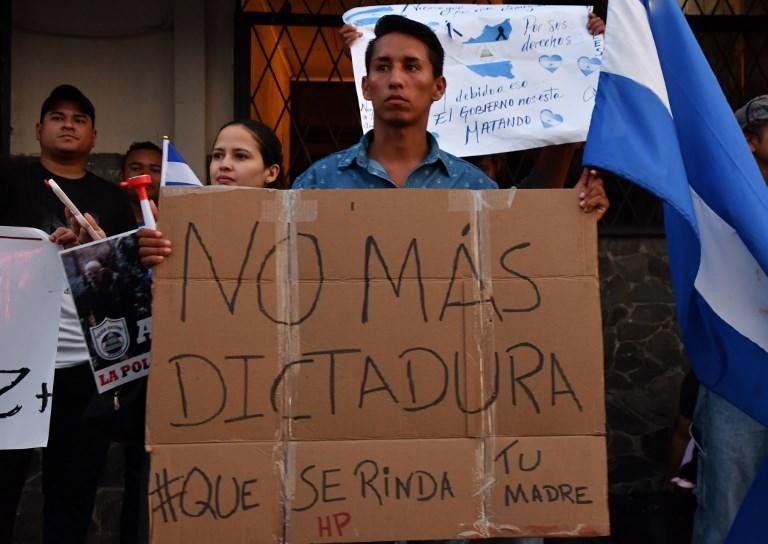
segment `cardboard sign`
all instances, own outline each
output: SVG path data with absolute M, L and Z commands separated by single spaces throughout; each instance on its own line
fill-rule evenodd
M 47 443 L 59 322 L 63 296 L 71 296 L 64 293 L 65 282 L 58 256 L 59 247 L 50 242 L 47 234 L 37 229 L 0 226 L 0 342 L 3 352 L 0 362 L 0 449 L 21 449 L 45 446 Z
M 343 15 L 344 21 L 357 27 L 363 35 L 352 44 L 351 50 L 363 132 L 373 129 L 373 106 L 361 96 L 361 81 L 366 72 L 365 51 L 379 17 L 396 14 L 424 23 L 435 32 L 445 51 L 444 74 L 448 83 L 444 98 L 432 105 L 428 128 L 439 140 L 442 149 L 459 156 L 483 155 L 585 140 L 592 112 L 602 61 L 603 37 L 590 35 L 586 27 L 589 8 L 577 6 L 407 4 L 353 8 Z
M 475 538 L 493 535 L 595 535 L 608 533 L 601 331 L 594 218 L 581 213 L 573 191 L 294 191 L 185 189 L 165 192 L 162 230 L 174 243 L 174 255 L 156 270 L 154 288 L 155 341 L 149 387 L 148 438 L 153 458 L 150 486 L 153 542 L 204 542 L 207 534 L 231 541 L 317 542 Z
M 61 252 L 61 257 L 88 348 L 97 389 L 100 393 L 149 375 L 152 328 L 151 307 L 151 277 L 148 270 L 140 263 L 138 253 L 138 241 L 134 230 Z

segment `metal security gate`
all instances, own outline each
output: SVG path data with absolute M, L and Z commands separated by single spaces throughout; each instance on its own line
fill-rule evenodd
M 315 160 L 354 143 L 360 138 L 360 128 L 351 63 L 345 52 L 338 34 L 342 12 L 357 6 L 400 3 L 386 0 L 243 0 L 236 14 L 235 29 L 235 106 L 238 116 L 260 120 L 274 128 L 284 145 L 289 179 L 293 179 Z M 679 0 L 681 5 L 731 105 L 737 107 L 753 96 L 768 92 L 768 0 Z M 603 235 L 659 235 L 663 232 L 661 206 L 655 198 L 636 186 L 619 180 L 612 180 L 608 187 L 612 206 L 600 227 Z M 523 153 L 511 169 L 521 171 L 532 155 Z M 555 0 L 536 2 L 543 4 L 588 4 L 592 2 Z M 604 13 L 605 0 L 595 2 L 597 13 Z M 462 3 L 503 3 L 491 0 L 466 1 Z M 440 3 L 461 3 L 444 0 Z
M 274 128 L 284 145 L 289 179 L 293 179 L 314 161 L 330 153 L 353 144 L 359 139 L 361 131 L 351 63 L 338 34 L 342 14 L 349 9 L 360 6 L 399 3 L 390 1 L 330 0 L 248 0 L 243 3 L 237 15 L 235 60 L 237 72 L 235 105 L 238 115 L 259 120 Z M 477 0 L 463 3 L 500 3 L 487 0 Z

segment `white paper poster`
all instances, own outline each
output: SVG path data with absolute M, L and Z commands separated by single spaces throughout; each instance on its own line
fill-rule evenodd
M 447 80 L 445 97 L 432 105 L 428 130 L 436 135 L 442 149 L 459 156 L 468 156 L 504 152 L 556 144 L 583 141 L 586 137 L 597 88 L 603 45 L 602 36 L 591 36 L 586 28 L 589 9 L 581 6 L 479 5 L 410 4 L 356 8 L 344 13 L 344 21 L 357 27 L 364 35 L 352 45 L 352 57 L 363 131 L 373 129 L 372 104 L 361 97 L 360 84 L 365 71 L 364 53 L 377 20 L 386 14 L 398 14 L 426 24 L 436 33 L 446 52 L 444 74 Z
M 45 446 L 47 441 L 53 389 L 54 366 L 57 344 L 59 319 L 65 282 L 58 253 L 59 247 L 48 240 L 48 235 L 37 229 L 0 226 L 0 345 L 3 349 L 0 353 L 0 449 L 19 449 Z

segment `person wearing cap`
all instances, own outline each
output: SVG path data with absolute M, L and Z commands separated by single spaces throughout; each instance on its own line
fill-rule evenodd
M 749 101 L 735 112 L 736 117 L 745 135 L 750 149 L 753 154 L 764 179 L 768 184 L 768 95 L 762 95 L 756 97 Z
M 758 422 L 729 402 L 702 385 L 699 390 L 693 421 L 693 436 L 701 453 L 698 458 L 697 489 L 697 507 L 695 515 L 692 542 L 704 544 L 725 543 L 743 501 L 763 462 L 768 455 L 768 427 Z M 768 94 L 754 98 L 735 111 L 735 115 L 765 181 L 768 185 Z
M 76 243 L 75 235 L 68 227 L 64 207 L 43 181 L 52 177 L 79 209 L 109 236 L 134 229 L 136 224 L 128 197 L 119 187 L 87 171 L 87 159 L 96 142 L 95 110 L 91 101 L 77 88 L 71 85 L 59 85 L 43 102 L 35 133 L 40 146 L 40 159 L 30 163 L 11 163 L 0 175 L 0 223 L 13 226 L 35 227 L 52 234 L 54 240 L 65 245 Z M 99 480 L 110 443 L 114 414 L 112 397 L 99 397 L 89 363 L 89 355 L 71 295 L 68 290 L 63 295 L 55 363 L 55 386 L 52 401 L 48 445 L 43 451 L 42 470 L 43 500 L 43 543 L 85 543 Z M 12 542 L 12 532 L 18 503 L 33 450 L 7 450 L 0 453 L 0 542 Z

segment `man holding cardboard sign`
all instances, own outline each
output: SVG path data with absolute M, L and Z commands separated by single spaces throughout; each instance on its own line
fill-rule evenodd
M 490 189 L 498 186 L 478 169 L 467 162 L 439 149 L 436 139 L 426 131 L 432 103 L 441 99 L 448 86 L 443 73 L 444 50 L 434 32 L 425 25 L 398 15 L 386 15 L 375 26 L 375 38 L 368 45 L 366 52 L 366 75 L 362 81 L 362 95 L 373 103 L 374 129 L 363 137 L 357 145 L 318 161 L 295 181 L 293 188 L 384 188 L 393 187 Z M 594 170 L 585 170 L 578 183 L 580 204 L 585 211 L 596 210 L 601 218 L 609 206 L 604 190 L 601 176 Z M 562 177 L 562 163 L 570 159 L 568 147 L 560 146 L 552 149 L 548 160 L 539 166 L 526 185 L 530 187 L 561 187 L 565 179 L 550 180 Z
M 571 194 L 447 191 L 402 193 L 278 193 L 263 191 L 207 193 L 197 191 L 168 195 L 169 239 L 190 241 L 156 275 L 157 330 L 156 361 L 150 385 L 149 436 L 153 450 L 152 507 L 156 541 L 204 541 L 214 535 L 239 542 L 253 536 L 242 528 L 258 528 L 266 541 L 281 534 L 284 542 L 386 540 L 401 538 L 444 538 L 553 533 L 604 534 L 607 529 L 604 476 L 581 461 L 604 467 L 602 401 L 602 392 L 589 373 L 601 368 L 593 222 L 569 210 Z M 381 63 L 366 87 L 380 110 L 375 130 L 357 147 L 315 164 L 299 181 L 298 187 L 392 187 L 495 188 L 495 184 L 477 169 L 442 151 L 426 133 L 424 114 L 444 88 L 444 78 L 434 72 L 428 44 L 398 29 L 370 53 Z M 514 272 L 512 261 L 530 246 L 549 255 L 535 265 L 535 281 Z M 572 235 L 566 239 L 543 227 L 543 208 L 560 215 Z M 408 247 L 399 278 L 391 278 L 386 256 L 393 246 Z M 220 508 L 218 481 L 233 482 L 233 511 Z M 564 322 L 580 323 L 577 340 L 565 334 L 552 345 L 548 329 L 565 330 Z M 202 481 L 202 503 L 177 493 Z M 546 392 L 540 399 L 526 380 L 538 377 Z M 504 418 L 494 417 L 497 398 L 505 398 Z M 211 222 L 213 208 L 236 211 Z M 441 228 L 427 230 L 418 218 L 429 217 Z M 362 272 L 354 250 L 366 253 Z M 401 229 L 391 229 L 392 217 L 402 218 Z M 144 249 L 152 251 L 154 238 L 144 237 Z M 558 459 L 569 450 L 567 472 Z M 169 255 L 163 239 L 157 256 Z M 590 342 L 584 342 L 585 324 L 589 324 Z M 558 410 L 556 418 L 540 414 Z
M 374 129 L 363 136 L 358 144 L 317 161 L 294 182 L 293 189 L 368 188 L 394 188 L 487 189 L 499 188 L 497 184 L 471 163 L 441 150 L 435 137 L 426 131 L 431 104 L 443 97 L 448 83 L 442 73 L 445 53 L 437 37 L 426 25 L 397 15 L 381 17 L 375 28 L 376 38 L 370 42 L 366 51 L 367 76 L 363 78 L 363 94 L 372 101 L 374 109 Z M 524 185 L 531 188 L 561 188 L 572 152 L 569 146 L 551 146 Z M 595 211 L 599 221 L 610 205 L 605 193 L 602 177 L 596 170 L 585 169 L 577 184 L 579 204 L 585 212 Z M 144 229 L 140 232 L 140 253 L 145 266 L 155 266 L 171 254 L 171 243 L 158 232 Z
M 379 19 L 374 31 L 376 37 L 368 43 L 365 55 L 367 75 L 362 78 L 362 94 L 373 105 L 374 129 L 363 137 L 357 145 L 318 161 L 296 180 L 293 188 L 449 188 L 486 189 L 498 187 L 496 183 L 471 164 L 439 149 L 437 139 L 427 131 L 431 103 L 441 100 L 447 85 L 443 72 L 444 51 L 438 39 L 429 27 L 401 16 L 389 15 Z M 572 145 L 550 147 L 543 155 L 525 185 L 531 187 L 561 187 L 572 155 Z M 602 179 L 595 170 L 585 170 L 578 183 L 580 204 L 585 212 L 596 210 L 600 219 L 610 205 L 604 191 Z M 527 542 L 541 542 L 538 538 L 521 540 Z

